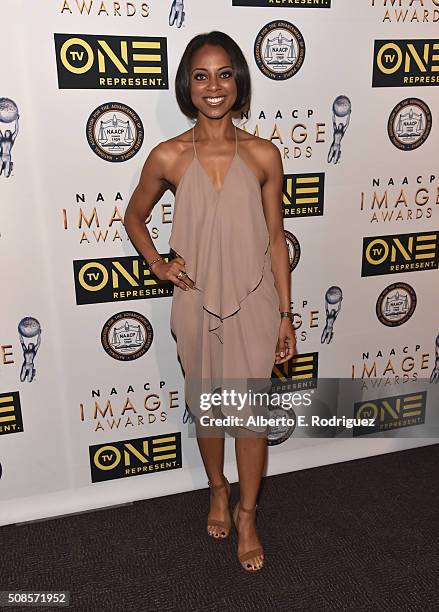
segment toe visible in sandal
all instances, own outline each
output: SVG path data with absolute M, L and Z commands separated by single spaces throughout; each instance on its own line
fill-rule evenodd
M 264 552 L 262 546 L 256 548 L 240 555 L 238 555 L 238 560 L 245 571 L 253 573 L 261 570 L 264 565 Z M 233 521 L 237 530 L 238 530 L 239 520 L 239 511 L 250 514 L 254 514 L 256 512 L 257 506 L 256 506 L 250 510 L 241 507 L 238 501 L 233 512 Z

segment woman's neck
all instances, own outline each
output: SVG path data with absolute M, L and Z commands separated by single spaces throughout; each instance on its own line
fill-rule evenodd
M 211 119 L 199 113 L 197 119 L 195 126 L 195 131 L 198 140 L 218 141 L 228 140 L 234 138 L 234 127 L 230 113 L 228 113 L 223 117 L 219 119 Z

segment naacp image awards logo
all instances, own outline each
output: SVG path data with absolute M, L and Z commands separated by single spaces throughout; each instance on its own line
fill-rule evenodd
M 414 289 L 407 283 L 400 282 L 391 284 L 382 291 L 378 298 L 376 306 L 376 314 L 379 320 L 382 324 L 390 327 L 399 326 L 403 324 L 411 318 L 415 310 L 417 302 L 417 297 Z
M 15 143 L 19 128 L 19 112 L 16 103 L 11 99 L 4 97 L 0 97 L 0 174 L 7 178 L 11 176 L 14 164 L 12 160 L 12 149 Z
M 298 28 L 289 22 L 283 21 L 272 21 L 263 27 L 257 35 L 254 46 L 254 54 L 256 63 L 263 74 L 269 78 L 276 80 L 285 80 L 290 78 L 298 72 L 304 62 L 305 54 L 305 42 L 301 33 Z
M 430 133 L 432 125 L 432 114 L 429 108 L 425 102 L 417 98 L 407 98 L 396 105 L 390 115 L 388 122 L 388 134 L 391 141 L 395 147 L 405 151 L 411 151 L 421 146 L 427 139 Z
M 109 318 L 104 325 L 101 334 L 101 340 L 103 348 L 112 358 L 123 361 L 129 361 L 137 359 L 144 355 L 149 349 L 153 340 L 153 329 L 149 320 L 140 313 L 132 311 L 123 311 Z
M 116 102 L 109 102 L 98 107 L 94 110 L 87 121 L 86 132 L 87 140 L 94 153 L 106 161 L 115 162 L 121 162 L 132 158 L 138 152 L 142 145 L 144 137 L 144 129 L 141 119 L 133 109 L 126 105 Z
M 284 232 L 287 244 L 288 250 L 289 259 L 290 271 L 291 272 L 296 268 L 299 262 L 301 254 L 301 249 L 300 244 L 296 236 L 290 232 L 284 229 Z

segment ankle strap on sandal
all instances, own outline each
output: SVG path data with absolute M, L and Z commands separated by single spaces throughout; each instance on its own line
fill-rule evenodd
M 212 489 L 220 489 L 228 486 L 229 484 L 229 483 L 226 477 L 224 477 L 224 481 L 223 483 L 218 485 L 213 485 L 209 480 L 208 482 L 208 486 Z
M 258 507 L 257 503 L 252 509 L 247 509 L 241 506 L 239 503 L 238 510 L 243 512 L 246 513 L 251 514 L 255 513 Z

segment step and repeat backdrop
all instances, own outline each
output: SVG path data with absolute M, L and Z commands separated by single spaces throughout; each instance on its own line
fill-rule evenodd
M 2 302 L 0 337 L 0 524 L 32 520 L 205 487 L 206 479 L 184 400 L 183 377 L 169 323 L 173 287 L 151 275 L 129 240 L 123 224 L 124 212 L 151 147 L 191 127 L 174 100 L 174 78 L 184 47 L 195 34 L 216 29 L 229 33 L 240 45 L 249 63 L 254 90 L 251 111 L 234 119 L 239 127 L 275 143 L 282 156 L 285 172 L 282 204 L 291 265 L 292 301 L 299 353 L 288 365 L 272 370 L 280 389 L 310 389 L 317 394 L 313 409 L 323 418 L 323 426 L 301 431 L 290 423 L 270 430 L 268 475 L 439 442 L 434 429 L 439 372 L 438 261 L 439 199 L 439 0 L 157 0 L 122 2 L 106 0 L 16 0 L 2 3 L 0 107 L 0 239 Z M 174 201 L 167 191 L 146 222 L 159 254 L 168 257 Z M 375 417 L 373 429 L 333 424 L 332 416 Z M 236 479 L 232 439 L 227 440 L 226 474 Z M 360 385 L 361 395 L 352 394 L 350 382 Z M 280 406 L 275 413 L 293 414 Z

